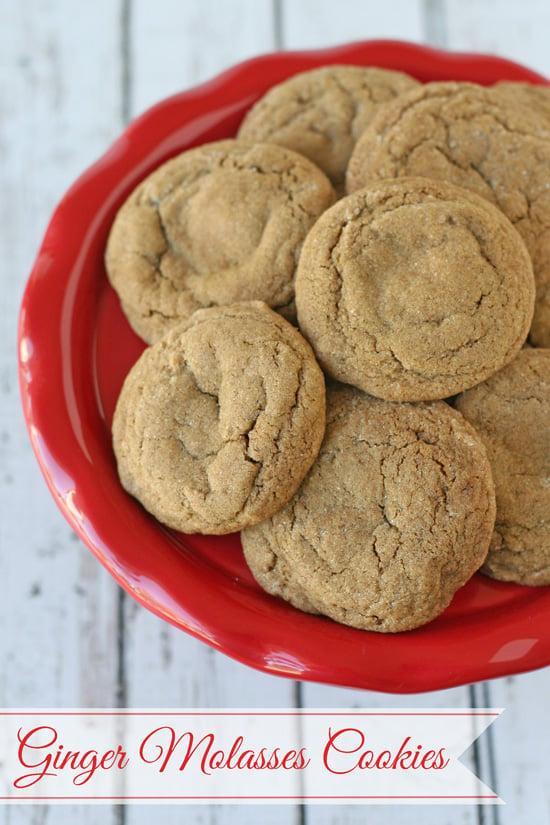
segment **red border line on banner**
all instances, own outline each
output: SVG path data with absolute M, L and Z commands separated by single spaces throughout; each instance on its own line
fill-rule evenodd
M 498 717 L 501 713 L 489 712 L 436 712 L 432 713 L 426 712 L 364 712 L 353 710 L 334 713 L 330 711 L 314 712 L 305 711 L 301 712 L 274 712 L 248 711 L 244 712 L 234 711 L 229 712 L 213 711 L 205 711 L 173 712 L 169 710 L 165 711 L 144 712 L 104 711 L 53 711 L 45 709 L 41 711 L 26 711 L 16 712 L 0 710 L 0 716 L 83 716 L 87 715 L 96 716 L 204 716 L 212 717 L 217 716 L 342 716 L 436 716 Z
M 53 710 L 47 708 L 33 711 L 20 710 L 0 711 L 0 716 L 9 717 L 71 717 L 75 716 L 118 717 L 198 717 L 248 717 L 252 716 L 283 717 L 436 717 L 498 718 L 502 711 L 431 711 L 362 711 L 355 709 L 340 711 L 325 710 L 319 711 L 294 711 L 276 710 L 263 712 L 259 710 L 235 711 L 204 710 L 174 711 L 168 709 L 151 711 L 97 710 Z M 106 796 L 86 795 L 28 796 L 20 795 L 0 796 L 0 802 L 55 802 L 104 801 L 115 802 L 150 801 L 243 801 L 297 801 L 394 800 L 448 800 L 464 801 L 499 800 L 499 796 L 494 793 L 483 795 L 360 795 L 356 794 L 340 795 L 287 795 L 283 796 L 261 795 L 178 795 Z
M 473 799 L 496 799 L 500 798 L 496 795 L 468 796 L 462 796 L 450 795 L 446 796 L 383 795 L 315 796 L 248 796 L 244 795 L 236 796 L 225 795 L 221 796 L 132 796 L 125 797 L 121 796 L 71 796 L 11 797 L 0 797 L 0 801 L 38 801 L 69 800 L 73 801 L 86 800 L 99 800 L 112 801 L 123 800 L 127 801 L 138 800 L 215 800 L 228 799 L 249 800 L 333 800 L 360 799 L 419 799 L 458 799 L 462 800 Z

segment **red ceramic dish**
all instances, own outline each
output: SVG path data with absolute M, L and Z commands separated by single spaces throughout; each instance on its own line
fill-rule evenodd
M 550 663 L 550 588 L 527 588 L 495 582 L 478 575 L 457 594 L 450 608 L 434 622 L 415 631 L 390 636 L 352 629 L 323 618 L 304 614 L 259 590 L 248 571 L 237 534 L 220 538 L 179 535 L 160 526 L 119 486 L 110 439 L 111 417 L 124 376 L 145 346 L 131 331 L 106 280 L 102 259 L 106 240 L 116 210 L 138 181 L 165 159 L 192 145 L 233 135 L 247 109 L 270 86 L 296 72 L 329 63 L 373 65 L 403 70 L 423 81 L 438 79 L 470 80 L 489 84 L 501 79 L 547 82 L 526 68 L 495 57 L 446 53 L 401 42 L 371 41 L 320 51 L 271 54 L 242 63 L 206 84 L 164 100 L 133 122 L 108 152 L 75 183 L 55 210 L 28 283 L 21 310 L 19 334 L 20 377 L 24 410 L 33 447 L 50 489 L 67 520 L 124 589 L 153 612 L 225 653 L 249 665 L 282 676 L 397 693 L 424 692 L 541 667 Z

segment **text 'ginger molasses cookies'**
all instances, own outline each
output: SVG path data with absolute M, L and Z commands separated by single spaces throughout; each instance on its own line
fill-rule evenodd
M 107 272 L 132 327 L 148 343 L 154 342 L 179 321 L 188 317 L 198 308 L 251 300 L 261 300 L 294 321 L 294 276 L 302 241 L 315 220 L 336 198 L 327 177 L 309 160 L 283 147 L 226 140 L 203 145 L 180 154 L 157 169 L 137 187 L 118 212 L 109 237 L 106 253 Z
M 497 506 L 496 525 L 488 556 L 482 571 L 494 578 L 529 585 L 550 585 L 550 350 L 526 348 L 505 368 L 477 387 L 456 398 L 456 406 L 476 430 L 486 446 L 494 478 Z
M 343 191 L 346 169 L 353 147 L 380 105 L 393 98 L 398 94 L 420 85 L 411 77 L 401 72 L 381 68 L 339 65 L 330 65 L 299 73 L 271 88 L 247 113 L 239 130 L 239 137 L 247 140 L 272 142 L 300 152 L 318 165 L 328 176 L 338 191 Z
M 340 200 L 317 221 L 304 245 L 295 282 L 299 326 L 312 345 L 324 370 L 332 377 L 391 401 L 412 401 L 444 398 L 477 384 L 510 361 L 525 342 L 533 312 L 534 284 L 531 262 L 521 238 L 507 218 L 486 200 L 451 184 L 419 178 L 382 181 Z
M 352 192 L 376 180 L 391 177 L 421 175 L 455 183 L 479 194 L 499 207 L 513 223 L 522 237 L 532 258 L 537 290 L 535 311 L 530 334 L 532 344 L 550 347 L 550 126 L 546 116 L 534 108 L 511 100 L 505 94 L 470 83 L 436 82 L 402 94 L 379 111 L 358 142 L 350 159 L 347 175 L 347 191 Z
M 333 386 L 327 389 L 327 427 L 321 450 L 298 492 L 280 511 L 267 520 L 244 530 L 241 535 L 246 560 L 256 580 L 268 592 L 282 597 L 303 611 L 324 614 L 339 622 L 360 628 L 384 632 L 409 630 L 431 621 L 447 607 L 456 591 L 472 576 L 485 559 L 494 525 L 495 505 L 493 485 L 485 448 L 472 427 L 443 401 L 421 404 L 398 404 L 374 399 L 351 387 Z
M 258 301 L 200 310 L 143 353 L 126 378 L 117 405 L 113 423 L 113 442 L 122 486 L 162 523 L 188 533 L 222 534 L 238 530 L 272 514 L 293 495 L 316 455 L 324 433 L 325 409 L 324 377 L 307 342 L 285 319 Z

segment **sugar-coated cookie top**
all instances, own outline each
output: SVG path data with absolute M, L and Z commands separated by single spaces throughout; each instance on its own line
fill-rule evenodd
M 113 423 L 113 441 L 121 484 L 162 522 L 180 531 L 220 534 L 236 531 L 271 514 L 292 496 L 316 456 L 324 433 L 325 409 L 324 377 L 308 344 L 293 326 L 263 303 L 251 302 L 200 310 L 143 353 L 128 375 L 118 400 Z
M 325 172 L 339 192 L 343 191 L 346 168 L 354 146 L 380 106 L 396 96 L 419 85 L 417 81 L 405 73 L 384 68 L 343 65 L 329 65 L 299 73 L 272 87 L 247 113 L 239 130 L 239 136 L 247 140 L 271 142 L 288 147 L 308 157 Z
M 381 109 L 358 142 L 350 159 L 347 174 L 347 191 L 351 192 L 376 180 L 393 177 L 420 175 L 451 182 L 477 193 L 498 206 L 514 224 L 522 237 L 532 258 L 537 288 L 536 306 L 530 334 L 533 344 L 550 347 L 550 122 L 538 106 L 523 105 L 509 95 L 471 83 L 434 82 L 405 93 Z
M 485 449 L 472 427 L 443 401 L 421 404 L 398 404 L 375 399 L 351 387 L 332 385 L 327 388 L 327 426 L 320 452 L 300 489 L 284 508 L 267 520 L 242 531 L 244 554 L 254 576 L 268 592 L 281 596 L 303 610 L 321 613 L 347 625 L 383 632 L 407 631 L 432 620 L 446 608 L 455 592 L 472 576 L 485 559 L 494 525 L 495 507 L 493 484 Z

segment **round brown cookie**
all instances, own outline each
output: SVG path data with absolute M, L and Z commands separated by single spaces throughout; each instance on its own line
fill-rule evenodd
M 256 580 L 269 593 L 280 596 L 306 612 L 318 612 L 355 627 L 385 632 L 410 630 L 432 620 L 448 606 L 454 594 L 484 562 L 493 530 L 495 511 L 493 484 L 484 446 L 468 423 L 443 401 L 421 404 L 396 404 L 375 399 L 350 387 L 332 386 L 327 389 L 327 428 L 319 455 L 294 498 L 270 519 L 244 530 L 241 535 L 246 560 Z
M 307 159 L 285 148 L 266 144 L 253 145 L 237 140 L 223 140 L 188 150 L 161 166 L 139 185 L 118 212 L 109 237 L 106 253 L 107 271 L 133 329 L 150 344 L 198 308 L 256 299 L 264 301 L 292 321 L 295 317 L 294 296 L 294 277 L 301 244 L 312 223 L 336 198 L 327 177 Z
M 329 375 L 387 400 L 402 401 L 441 399 L 477 384 L 510 361 L 525 342 L 533 312 L 534 282 L 530 259 L 520 236 L 502 212 L 479 196 L 450 184 L 420 177 L 381 181 L 340 200 L 316 222 L 303 247 L 295 283 L 299 327 L 311 343 L 322 366 Z
M 496 525 L 488 556 L 481 571 L 494 578 L 529 585 L 550 585 L 550 350 L 525 348 L 512 363 L 483 383 L 456 398 L 456 406 L 477 431 L 486 446 L 494 477 L 497 506 Z
M 398 94 L 419 85 L 418 81 L 401 72 L 379 68 L 342 65 L 331 65 L 299 73 L 273 87 L 249 110 L 240 127 L 239 136 L 246 140 L 274 142 L 301 153 L 316 163 L 332 181 L 337 191 L 343 192 L 346 167 L 354 145 L 381 104 L 392 99 Z
M 121 484 L 160 521 L 179 531 L 217 534 L 230 533 L 269 516 L 293 495 L 317 454 L 324 433 L 325 409 L 324 378 L 308 344 L 290 323 L 258 301 L 200 310 L 143 353 L 126 378 L 117 405 L 113 423 L 113 441 Z
M 532 259 L 537 289 L 535 312 L 530 334 L 533 344 L 550 347 L 550 152 L 550 132 L 547 120 L 536 111 L 505 101 L 502 95 L 495 95 L 492 89 L 465 83 L 435 82 L 399 96 L 377 114 L 358 142 L 350 159 L 347 175 L 347 191 L 351 192 L 381 178 L 420 175 L 452 182 L 478 193 L 501 208 L 522 235 Z

